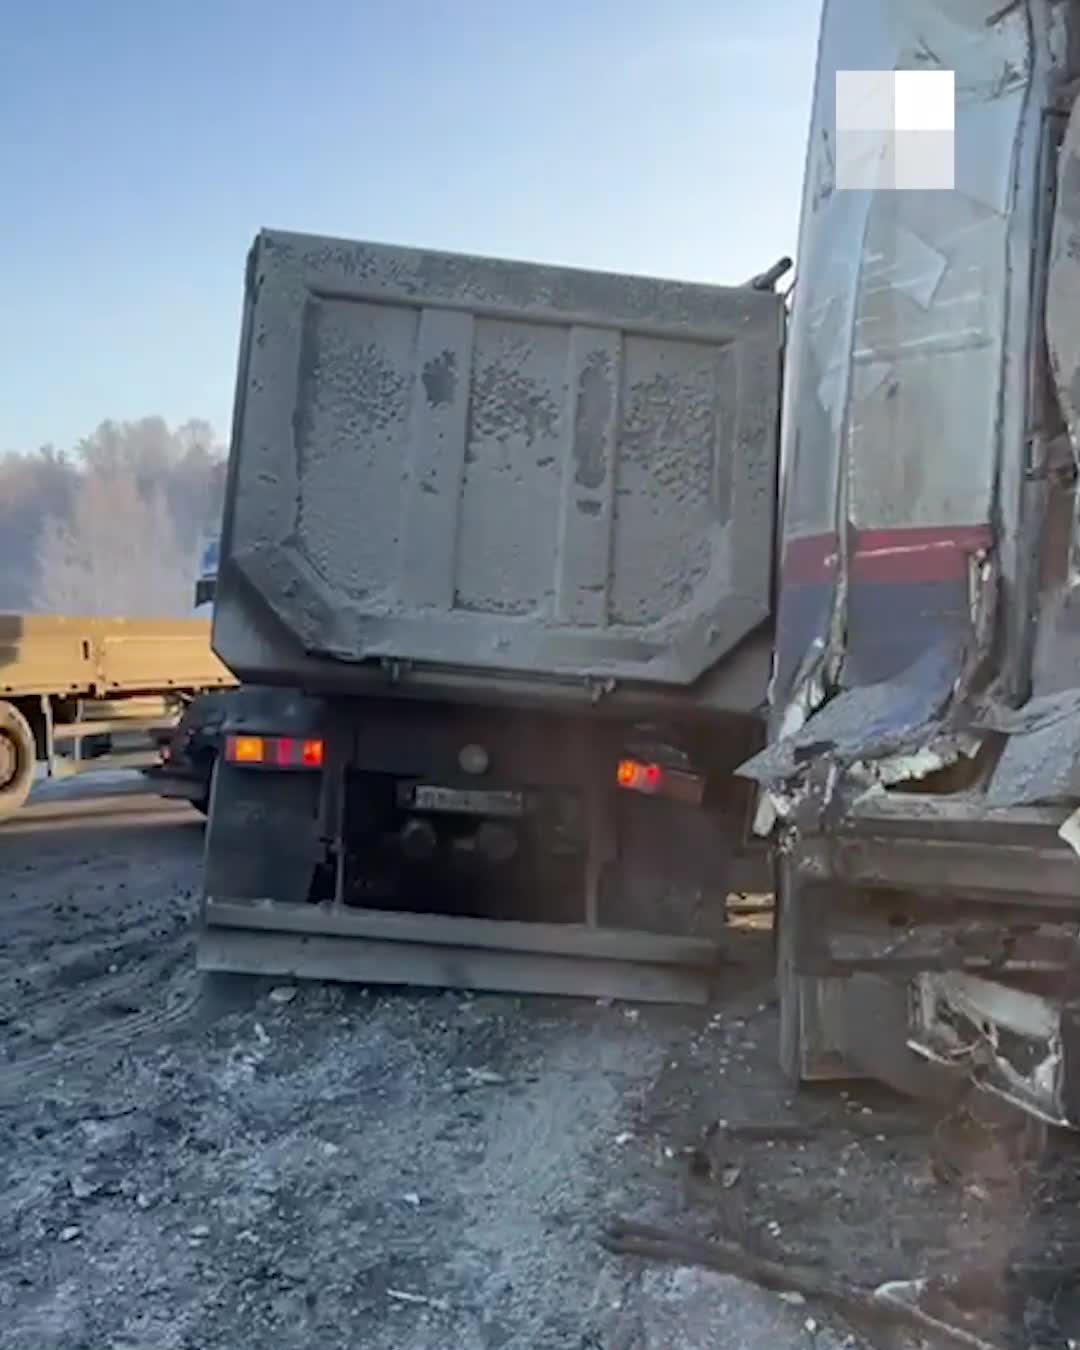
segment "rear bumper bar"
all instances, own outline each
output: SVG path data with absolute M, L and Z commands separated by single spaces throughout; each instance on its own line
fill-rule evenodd
M 1069 812 L 1067 807 L 988 809 L 974 802 L 900 793 L 894 798 L 870 799 L 857 805 L 834 835 L 808 837 L 799 841 L 796 864 L 799 875 L 809 881 L 830 880 L 887 890 L 914 891 L 933 897 L 964 899 L 1024 909 L 1052 910 L 1080 916 L 1080 859 L 1057 835 Z
M 199 968 L 308 978 L 625 999 L 644 1002 L 704 1004 L 708 1000 L 721 953 L 711 940 L 579 925 L 532 923 L 322 905 L 207 899 L 198 946 Z
M 143 770 L 144 775 L 157 794 L 165 798 L 192 801 L 199 801 L 207 795 L 208 783 L 204 776 L 172 771 L 166 766 L 155 764 Z

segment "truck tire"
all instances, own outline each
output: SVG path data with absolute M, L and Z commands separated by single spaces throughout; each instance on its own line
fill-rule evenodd
M 36 759 L 36 748 L 33 732 L 28 721 L 15 706 L 5 701 L 0 701 L 0 821 L 14 815 L 27 800 L 33 783 Z

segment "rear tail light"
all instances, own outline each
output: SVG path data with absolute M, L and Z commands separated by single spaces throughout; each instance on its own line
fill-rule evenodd
M 647 793 L 657 793 L 663 784 L 664 772 L 660 765 L 629 759 L 620 760 L 617 770 L 617 780 L 620 787 L 630 790 Z
M 323 739 L 284 736 L 229 735 L 226 739 L 225 757 L 228 762 L 236 765 L 286 769 L 314 769 L 323 767 L 325 750 Z
M 670 798 L 692 805 L 702 805 L 705 789 L 705 780 L 703 776 L 680 769 L 666 768 L 658 764 L 627 758 L 619 761 L 616 772 L 616 780 L 619 788 L 644 794 Z

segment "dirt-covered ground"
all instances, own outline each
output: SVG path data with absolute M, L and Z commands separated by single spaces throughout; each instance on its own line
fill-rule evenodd
M 864 1089 L 822 1091 L 792 1102 L 773 1068 L 774 1017 L 765 934 L 733 933 L 733 962 L 714 1008 L 690 1012 L 578 1002 L 199 978 L 190 949 L 203 830 L 198 816 L 126 786 L 97 791 L 91 781 L 44 798 L 0 832 L 4 941 L 0 955 L 0 1350 L 358 1350 L 716 1350 L 876 1343 L 813 1304 L 798 1304 L 729 1277 L 608 1254 L 597 1239 L 611 1215 L 675 1226 L 687 1234 L 736 1236 L 751 1250 L 788 1261 L 806 1258 L 865 1282 L 913 1275 L 962 1258 L 1005 1263 L 1019 1247 L 1047 1249 L 1040 1212 L 1072 1213 L 1067 1167 L 1023 1169 L 993 1153 L 952 1178 L 933 1174 L 928 1123 L 915 1109 Z M 1024 1305 L 994 1331 L 1000 1344 L 1066 1344 Z

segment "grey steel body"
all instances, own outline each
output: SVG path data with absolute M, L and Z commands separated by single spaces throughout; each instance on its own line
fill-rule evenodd
M 325 737 L 326 761 L 319 775 L 273 775 L 217 763 L 209 822 L 203 964 L 324 976 L 701 1001 L 719 952 L 713 935 L 663 925 L 616 902 L 618 869 L 648 831 L 619 821 L 614 772 L 621 746 L 637 724 L 656 725 L 726 777 L 760 731 L 766 688 L 784 302 L 764 289 L 706 287 L 264 231 L 250 255 L 214 625 L 214 649 L 245 681 L 230 726 Z M 372 906 L 362 876 L 393 850 L 436 887 L 471 866 L 485 903 L 456 899 L 448 912 L 424 914 L 424 897 Z M 714 870 L 719 912 L 742 815 L 714 832 L 715 814 L 677 821 L 657 810 L 659 846 Z M 464 779 L 457 760 L 466 741 L 486 747 L 487 777 Z

